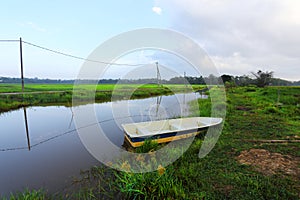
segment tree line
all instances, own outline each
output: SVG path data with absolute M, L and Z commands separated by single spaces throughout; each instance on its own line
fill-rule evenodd
M 160 84 L 186 84 L 215 85 L 222 84 L 234 86 L 240 86 L 255 85 L 259 87 L 270 86 L 268 85 L 279 86 L 300 86 L 300 81 L 289 81 L 278 78 L 274 78 L 273 75 L 275 73 L 267 71 L 265 72 L 259 70 L 255 73 L 253 72 L 251 73 L 252 77 L 250 75 L 236 76 L 225 74 L 219 77 L 212 74 L 206 77 L 201 76 L 197 77 L 189 76 L 184 76 L 174 77 L 168 80 L 163 79 L 159 81 Z M 155 77 L 150 79 L 102 79 L 97 82 L 100 84 L 114 84 L 118 83 L 129 84 L 155 84 L 159 83 Z M 44 84 L 73 84 L 75 80 L 48 79 L 30 78 L 25 78 L 24 81 L 25 83 Z M 0 77 L 0 83 L 21 83 L 21 78 Z M 83 84 L 95 83 L 95 80 L 79 80 Z

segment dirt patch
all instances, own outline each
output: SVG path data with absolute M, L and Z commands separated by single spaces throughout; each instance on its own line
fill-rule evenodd
M 251 150 L 246 150 L 241 152 L 241 153 L 237 158 L 238 161 L 242 164 L 250 165 L 255 167 L 258 171 L 266 175 L 281 174 L 279 173 L 284 174 L 291 175 L 296 177 L 300 177 L 300 170 L 299 166 L 300 164 L 300 160 L 299 158 L 295 158 L 288 155 L 284 155 L 277 153 L 272 153 L 264 149 L 249 149 Z
M 253 110 L 249 107 L 243 106 L 236 106 L 236 110 L 247 111 Z
M 217 184 L 213 186 L 215 187 L 214 188 L 219 191 L 226 195 L 227 197 L 230 193 L 234 188 L 232 185 L 223 185 Z

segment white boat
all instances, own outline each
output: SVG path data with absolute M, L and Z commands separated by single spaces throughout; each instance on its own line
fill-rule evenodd
M 125 140 L 133 147 L 137 147 L 142 145 L 146 139 L 150 139 L 155 141 L 158 143 L 164 143 L 185 138 L 191 137 L 196 135 L 203 131 L 205 131 L 210 127 L 218 125 L 222 122 L 222 118 L 200 117 L 192 117 L 188 118 L 182 118 L 162 120 L 158 121 L 142 122 L 138 123 L 122 124 L 124 130 L 125 136 Z

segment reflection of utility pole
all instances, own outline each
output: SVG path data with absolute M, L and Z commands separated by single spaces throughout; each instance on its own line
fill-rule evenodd
M 161 102 L 162 98 L 162 96 L 158 96 L 157 98 L 156 107 L 156 117 L 158 117 L 158 113 Z
M 186 100 L 186 93 L 184 93 L 183 96 L 183 107 L 182 105 L 183 109 L 183 115 L 186 116 L 188 115 L 188 108 Z
M 159 69 L 158 62 L 156 62 L 157 74 L 157 85 L 160 86 L 161 82 L 161 77 Z
M 68 102 L 68 106 L 70 106 L 70 109 L 72 114 L 71 119 L 69 124 L 69 128 L 68 126 L 69 130 L 71 126 L 73 121 L 74 116 L 74 112 L 73 112 L 72 108 Z
M 30 145 L 30 141 L 29 132 L 28 126 L 27 115 L 26 109 L 27 108 L 23 107 L 24 113 L 25 126 L 27 139 L 28 148 L 29 152 L 31 147 Z

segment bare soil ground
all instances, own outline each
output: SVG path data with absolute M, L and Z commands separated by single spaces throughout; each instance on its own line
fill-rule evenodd
M 257 171 L 258 171 L 266 175 L 280 174 L 290 175 L 294 177 L 300 177 L 300 159 L 287 155 L 283 155 L 279 153 L 272 153 L 264 149 L 249 149 L 251 150 L 246 150 L 241 152 L 241 153 L 237 158 L 238 161 L 242 164 L 250 165 L 255 167 Z

